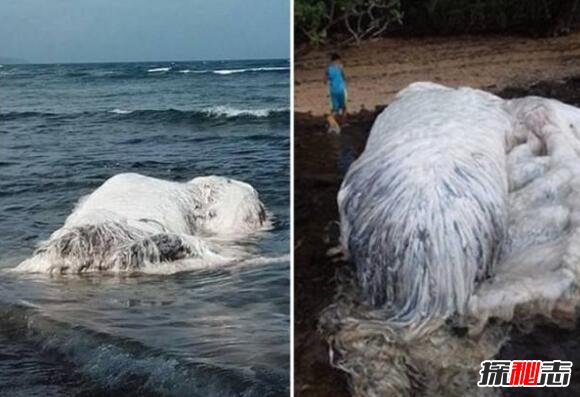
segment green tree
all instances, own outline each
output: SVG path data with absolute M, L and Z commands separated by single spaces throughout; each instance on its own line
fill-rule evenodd
M 359 42 L 364 39 L 380 36 L 393 22 L 402 23 L 401 0 L 295 0 L 295 23 L 298 34 L 303 36 L 312 44 L 318 45 L 326 42 L 331 33 L 342 33 L 346 35 L 344 42 Z

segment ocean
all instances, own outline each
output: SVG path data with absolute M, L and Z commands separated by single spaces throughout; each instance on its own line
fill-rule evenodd
M 283 60 L 25 65 L 0 66 L 0 295 L 0 395 L 23 396 L 86 396 L 109 395 L 144 396 L 276 396 L 289 394 L 289 195 L 290 173 L 289 160 L 289 61 Z M 35 246 L 61 226 L 80 198 L 94 190 L 110 177 L 127 171 L 173 181 L 187 181 L 199 175 L 222 175 L 246 182 L 255 187 L 273 219 L 273 229 L 251 243 L 260 257 L 287 259 L 164 275 L 111 275 L 97 274 L 59 276 L 14 273 L 9 270 L 33 253 Z

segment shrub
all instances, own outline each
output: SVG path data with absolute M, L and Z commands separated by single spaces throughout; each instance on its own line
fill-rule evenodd
M 412 34 L 423 33 L 427 34 L 505 32 L 518 32 L 555 35 L 568 32 L 571 28 L 574 16 L 579 12 L 579 0 L 394 0 L 295 0 L 296 39 L 298 43 L 306 41 L 316 45 L 331 42 L 359 42 L 364 39 L 380 36 L 386 32 L 401 31 Z
M 312 44 L 323 44 L 331 35 L 346 34 L 346 42 L 359 42 L 364 39 L 378 36 L 388 29 L 390 25 L 396 22 L 401 23 L 402 19 L 402 14 L 400 10 L 401 4 L 400 0 L 295 0 L 295 21 L 298 41 L 306 39 Z

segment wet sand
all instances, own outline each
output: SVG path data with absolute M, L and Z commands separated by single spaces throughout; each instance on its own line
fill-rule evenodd
M 327 134 L 324 118 L 297 112 L 295 119 L 295 341 L 295 395 L 306 397 L 334 397 L 349 396 L 347 376 L 329 365 L 327 346 L 316 330 L 320 311 L 331 302 L 335 291 L 335 273 L 339 266 L 351 266 L 343 262 L 334 263 L 326 254 L 327 250 L 338 245 L 338 218 L 336 196 L 344 174 L 350 164 L 362 151 L 372 124 L 380 109 L 373 111 L 363 111 L 350 116 L 349 123 L 340 135 Z M 515 359 L 570 360 L 574 362 L 573 376 L 567 389 L 541 389 L 511 390 L 506 396 L 579 396 L 580 392 L 580 330 L 564 330 L 548 325 L 541 325 L 530 334 L 515 329 L 512 334 L 512 341 L 503 348 L 500 355 L 501 359 Z M 541 82 L 530 86 L 516 86 L 495 92 L 506 98 L 528 95 L 538 95 L 552 97 L 580 107 L 580 73 L 579 77 L 556 81 Z
M 483 36 L 404 38 L 388 38 L 365 43 L 359 47 L 340 48 L 317 50 L 297 55 L 295 65 L 295 111 L 302 113 L 311 113 L 319 116 L 328 112 L 329 104 L 324 74 L 330 52 L 339 52 L 342 56 L 348 81 L 349 111 L 355 114 L 362 109 L 371 109 L 388 104 L 395 93 L 410 83 L 419 80 L 428 80 L 452 86 L 467 85 L 496 92 L 509 86 L 525 87 L 539 81 L 550 81 L 580 74 L 580 31 L 567 36 L 535 39 L 521 36 Z
M 374 115 L 369 113 L 354 117 L 351 126 L 346 128 L 343 135 L 327 135 L 324 119 L 305 115 L 297 115 L 295 133 L 295 298 L 295 393 L 300 396 L 333 396 L 340 397 L 349 395 L 346 380 L 343 374 L 329 366 L 328 351 L 325 343 L 317 332 L 319 312 L 331 302 L 335 289 L 334 277 L 336 265 L 330 261 L 326 255 L 327 249 L 338 244 L 337 213 L 336 194 L 344 173 L 356 155 L 360 154 Z

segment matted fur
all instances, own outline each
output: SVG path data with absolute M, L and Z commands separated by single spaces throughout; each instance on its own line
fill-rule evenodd
M 542 317 L 562 326 L 573 326 L 579 301 L 580 255 L 580 109 L 549 99 L 532 97 L 505 101 L 481 91 L 463 88 L 454 90 L 426 82 L 407 88 L 377 119 L 363 155 L 350 169 L 339 195 L 342 241 L 357 269 L 355 275 L 343 276 L 335 302 L 322 312 L 320 327 L 330 346 L 331 363 L 349 374 L 353 391 L 356 396 L 486 396 L 499 394 L 499 390 L 476 388 L 480 362 L 495 357 L 514 325 L 530 328 Z M 459 178 L 452 172 L 457 164 L 472 178 Z
M 426 323 L 430 318 L 441 319 L 455 313 L 464 314 L 476 282 L 489 277 L 501 251 L 507 229 L 507 178 L 505 162 L 506 136 L 511 127 L 510 119 L 498 108 L 499 99 L 483 92 L 466 88 L 455 91 L 441 86 L 415 84 L 401 92 L 396 99 L 375 121 L 364 152 L 351 166 L 345 178 L 338 196 L 343 246 L 356 265 L 364 299 L 373 306 L 383 306 L 388 317 L 394 322 L 415 326 Z
M 234 259 L 235 255 L 228 246 L 227 240 L 240 238 L 268 225 L 265 209 L 256 192 L 249 184 L 216 176 L 196 178 L 186 183 L 169 182 L 136 174 L 120 174 L 111 178 L 91 194 L 81 199 L 63 226 L 37 248 L 33 257 L 22 262 L 15 270 L 37 272 L 76 273 L 92 271 L 115 271 L 130 272 L 187 259 L 195 259 L 208 262 L 222 262 Z

